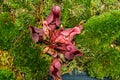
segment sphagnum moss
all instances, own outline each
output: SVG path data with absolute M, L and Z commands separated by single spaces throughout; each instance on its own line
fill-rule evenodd
M 1 13 L 0 16 L 0 48 L 4 50 L 8 50 L 12 47 L 11 46 L 13 43 L 18 34 L 18 30 L 17 29 L 11 20 L 11 19 L 8 13 Z
M 40 48 L 36 46 L 34 42 L 31 39 L 30 33 L 29 32 L 27 28 L 24 28 L 24 30 L 22 30 L 20 34 L 16 40 L 14 44 L 10 50 L 11 54 L 14 56 L 14 60 L 13 62 L 15 66 L 19 69 L 20 69 L 20 71 L 24 73 L 25 77 L 26 80 L 42 80 L 46 78 L 48 74 L 48 70 L 49 66 L 48 61 L 47 61 L 43 59 L 39 56 L 40 54 L 41 53 L 42 53 Z
M 118 48 L 120 47 L 118 37 L 119 39 L 120 33 L 120 10 L 116 10 L 116 11 L 107 12 L 102 14 L 103 15 L 98 16 L 94 16 L 87 21 L 84 25 L 84 29 L 81 35 L 77 36 L 76 39 L 75 39 L 78 44 L 80 44 L 83 49 L 85 48 L 86 50 L 88 49 L 89 51 L 84 51 L 84 55 L 85 54 L 83 58 L 83 63 L 84 61 L 85 66 L 89 73 L 92 77 L 102 78 L 111 76 L 114 79 L 119 79 L 120 77 L 120 72 L 119 67 L 120 63 L 120 50 Z
M 117 33 L 114 33 L 115 30 L 114 29 L 116 26 L 120 25 L 120 19 L 118 14 L 120 11 L 117 12 L 107 13 L 105 15 L 97 17 L 92 18 L 88 21 L 87 22 L 84 27 L 85 28 L 83 31 L 82 36 L 76 37 L 76 39 L 75 39 L 79 46 L 85 50 L 85 56 L 83 61 L 84 65 L 88 63 L 89 63 L 88 66 L 86 66 L 89 71 L 90 74 L 91 72 L 91 75 L 95 76 L 99 77 L 99 73 L 101 78 L 102 77 L 105 76 L 105 73 L 103 74 L 99 72 L 94 73 L 94 71 L 101 70 L 103 70 L 103 68 L 101 68 L 101 64 L 104 65 L 105 65 L 108 64 L 107 66 L 108 66 L 108 69 L 107 70 L 105 66 L 106 73 L 107 71 L 108 73 L 107 75 L 111 74 L 113 77 L 118 76 L 119 79 L 118 73 L 119 75 L 119 69 L 117 68 L 119 64 L 118 58 L 120 58 L 115 56 L 118 55 L 119 57 L 120 46 L 120 34 L 118 37 Z M 27 53 L 27 51 L 22 49 L 23 47 L 22 47 L 19 48 L 19 46 L 16 49 L 15 46 L 19 45 L 21 46 L 21 40 L 22 41 L 20 35 L 21 35 L 19 30 L 24 26 L 33 25 L 40 26 L 35 23 L 39 23 L 38 17 L 39 13 L 39 1 L 33 0 L 21 1 L 5 0 L 1 0 L 0 3 L 0 12 L 4 12 L 6 14 L 0 13 L 0 49 L 7 50 L 11 51 L 11 55 L 14 55 L 13 58 L 17 55 L 17 56 L 15 59 L 19 61 L 17 65 L 16 62 L 18 62 L 14 60 L 14 65 L 19 66 L 16 68 L 19 68 L 24 74 L 25 72 L 25 78 L 28 79 L 32 76 L 31 68 L 30 70 L 29 68 L 24 66 L 26 64 L 18 64 L 20 63 L 22 63 L 22 59 L 20 59 L 20 61 L 18 56 L 23 56 L 28 60 L 23 60 L 23 61 L 27 61 L 32 58 L 27 58 L 32 54 L 28 54 L 29 50 Z M 61 15 L 64 26 L 69 27 L 73 26 L 74 24 L 79 23 L 79 20 L 86 19 L 87 19 L 94 15 L 100 15 L 96 13 L 100 13 L 101 14 L 102 12 L 97 12 L 100 7 L 99 5 L 96 5 L 91 6 L 91 2 L 89 2 L 90 0 L 80 0 L 82 1 L 77 0 L 73 0 L 68 3 L 69 2 L 65 0 L 61 0 L 59 3 L 63 9 L 64 10 L 65 8 L 65 10 L 62 14 L 65 16 L 62 16 Z M 83 13 L 83 15 L 76 15 L 76 17 L 75 18 L 73 14 L 69 14 L 67 13 L 71 11 L 74 12 L 73 8 L 74 10 L 74 7 L 76 12 L 76 7 L 78 7 L 77 9 L 82 9 L 84 8 L 80 6 L 83 4 L 83 2 L 85 2 L 85 6 L 84 7 L 86 6 L 88 11 L 85 14 L 83 9 Z M 46 4 L 46 1 L 44 6 L 43 13 L 39 16 L 41 16 L 44 18 L 50 12 L 48 12 L 53 3 L 54 4 L 52 0 L 48 0 Z M 119 3 L 117 2 L 113 4 L 112 6 L 111 2 L 109 7 L 111 7 L 115 9 L 117 9 L 113 7 L 118 7 L 119 10 Z M 14 23 L 12 22 L 8 13 L 12 14 L 16 21 L 15 20 L 16 24 L 15 26 Z M 113 29 L 113 31 L 111 34 L 110 32 L 107 27 L 108 27 L 109 21 L 111 21 L 110 23 L 113 27 L 111 30 Z M 91 11 L 90 12 L 89 7 L 91 8 L 93 7 L 95 11 L 94 13 L 93 11 L 93 15 L 89 16 Z M 15 51 L 18 51 L 20 50 L 20 48 L 23 50 L 21 50 L 20 54 L 17 52 L 15 54 Z M 66 9 L 69 4 L 70 6 L 70 11 Z M 108 70 L 114 65 L 115 66 L 113 70 Z M 108 2 L 115 1 L 113 0 L 105 0 Z M 112 9 L 110 8 L 110 10 L 107 8 L 109 10 L 103 10 L 103 12 L 105 11 L 109 11 Z M 113 34 L 111 38 L 109 40 L 109 36 L 112 34 Z M 21 54 L 24 52 L 29 55 L 28 56 L 25 55 L 26 54 Z M 93 1 L 98 1 L 94 4 L 98 4 L 98 2 L 99 1 L 95 0 Z M 23 40 L 22 44 L 24 44 L 24 41 L 28 41 L 27 40 Z M 105 34 L 104 33 L 106 32 L 107 33 L 107 30 L 109 34 Z M 100 55 L 98 59 L 96 55 Z M 16 42 L 13 41 L 17 39 L 18 41 Z M 66 23 L 68 22 L 72 23 L 73 24 Z M 103 57 L 103 54 L 105 54 L 105 57 Z M 102 34 L 102 32 L 105 36 L 101 35 Z M 112 53 L 114 56 L 114 57 L 111 55 Z M 19 26 L 17 29 L 16 26 Z M 42 73 L 42 71 L 39 73 L 41 73 L 40 76 Z M 18 37 L 19 39 L 20 37 L 20 41 L 19 41 Z M 37 54 L 37 50 L 35 53 Z M 102 60 L 104 61 L 100 61 L 100 59 Z M 110 63 L 109 64 L 108 63 L 110 60 Z M 109 67 L 111 64 L 112 66 L 110 67 Z M 66 20 L 70 19 L 69 21 Z M 79 4 L 80 1 L 80 5 L 77 4 Z M 72 19 L 69 18 L 71 18 L 72 15 Z M 105 26 L 106 28 L 106 29 L 104 28 Z M 36 48 L 37 47 L 33 48 L 36 49 Z M 43 62 L 45 61 L 43 60 L 42 60 Z M 33 20 L 35 19 L 36 21 Z M 105 19 L 106 21 L 103 20 Z M 94 27 L 97 26 L 99 27 Z M 103 26 L 103 31 L 102 29 Z M 96 29 L 99 28 L 98 30 Z M 12 44 L 15 43 L 14 45 Z M 33 44 L 35 43 L 30 43 Z M 49 7 L 48 5 L 49 3 Z M 9 26 L 9 30 L 8 28 Z M 12 46 L 12 50 L 11 48 Z
M 48 64 L 49 62 L 44 59 L 43 59 L 39 56 L 41 52 L 42 53 L 40 48 L 36 46 L 34 42 L 31 39 L 30 33 L 28 28 L 24 26 L 21 27 L 21 28 L 13 23 L 11 20 L 9 13 L 2 13 L 0 16 L 0 33 L 1 37 L 0 38 L 0 49 L 5 50 L 7 50 L 11 55 L 13 59 L 13 63 L 12 63 L 14 67 L 18 69 L 20 72 L 24 74 L 24 79 L 29 80 L 43 80 L 47 77 L 48 73 L 49 64 Z

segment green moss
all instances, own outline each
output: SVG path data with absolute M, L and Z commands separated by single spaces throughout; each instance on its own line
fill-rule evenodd
M 14 80 L 13 72 L 12 71 L 8 69 L 3 69 L 5 70 L 1 69 L 0 70 L 0 80 Z
M 9 51 L 14 59 L 13 62 L 14 66 L 18 69 L 25 75 L 24 79 L 29 80 L 44 80 L 46 76 L 47 78 L 49 66 L 49 61 L 47 61 L 39 56 L 41 52 L 41 48 L 36 46 L 36 44 L 32 41 L 27 28 L 29 25 L 38 26 L 38 28 L 43 20 L 42 19 L 47 17 L 50 11 L 50 8 L 54 5 L 59 5 L 61 8 L 61 22 L 64 27 L 72 27 L 78 24 L 82 20 L 88 20 L 84 25 L 84 29 L 82 33 L 83 34 L 78 35 L 75 40 L 77 44 L 77 45 L 81 47 L 84 53 L 83 60 L 84 66 L 89 72 L 93 77 L 104 78 L 102 77 L 112 76 L 113 79 L 119 79 L 120 74 L 119 68 L 120 48 L 120 17 L 120 11 L 114 11 L 107 13 L 105 13 L 99 16 L 95 16 L 91 18 L 90 17 L 94 15 L 100 14 L 106 11 L 114 10 L 115 9 L 119 9 L 119 4 L 117 0 L 104 0 L 104 4 L 100 1 L 96 0 L 59 0 L 61 1 L 55 0 L 47 0 L 42 2 L 42 0 L 5 0 L 7 1 L 0 0 L 0 49 L 7 50 Z M 47 55 L 46 59 L 47 58 L 49 60 Z
M 99 16 L 94 16 L 87 21 L 84 25 L 84 29 L 82 33 L 75 38 L 77 39 L 75 39 L 77 43 L 78 44 L 83 48 L 81 49 L 86 49 L 86 51 L 84 51 L 84 56 L 83 59 L 87 65 L 86 67 L 89 73 L 94 77 L 101 78 L 105 77 L 112 76 L 113 79 L 119 79 L 120 77 L 120 72 L 119 67 L 120 63 L 120 50 L 116 48 L 120 46 L 112 42 L 117 41 L 115 42 L 119 43 L 119 41 L 118 39 L 120 35 L 120 11 L 118 10 L 115 11 L 107 12 Z M 84 59 L 87 55 L 88 58 L 86 60 L 86 58 Z
M 35 44 L 32 40 L 30 36 L 30 34 L 27 28 L 23 28 L 23 30 L 21 30 L 21 32 L 18 37 L 15 41 L 15 42 L 11 49 L 10 48 L 10 53 L 14 56 L 14 60 L 13 62 L 16 67 L 25 74 L 25 80 L 44 80 L 46 77 L 47 79 L 49 67 L 48 61 L 46 61 L 40 57 L 41 49 L 35 45 Z
M 120 9 L 119 0 L 91 0 L 91 15 L 98 15 L 104 13 L 102 12 L 107 12 L 113 10 L 119 10 Z
M 120 35 L 116 40 L 117 44 L 116 42 L 116 45 L 120 46 Z
M 81 20 L 87 20 L 90 16 L 90 8 L 91 0 L 63 0 L 61 4 L 62 11 L 61 14 L 61 20 L 64 27 L 73 27 L 80 23 Z
M 40 57 L 41 50 L 39 46 L 38 48 L 34 42 L 33 42 L 31 37 L 30 34 L 28 27 L 25 27 L 29 25 L 27 24 L 31 24 L 34 23 L 34 19 L 33 17 L 22 14 L 15 19 L 15 23 L 12 22 L 14 21 L 12 21 L 10 16 L 9 13 L 1 13 L 0 18 L 0 36 L 1 34 L 0 41 L 0 49 L 4 50 L 8 50 L 11 54 L 11 56 L 12 56 L 14 60 L 13 61 L 13 65 L 25 75 L 24 79 L 27 80 L 44 80 L 46 77 L 47 79 L 49 67 L 49 61 L 47 61 L 44 59 Z
M 27 12 L 19 12 L 19 11 L 21 11 L 22 9 L 18 10 L 17 14 L 18 14 L 17 18 L 16 17 L 15 24 L 17 26 L 20 28 L 24 27 L 25 25 L 27 27 L 32 25 L 32 26 L 35 26 L 35 17 Z M 18 12 L 19 12 L 19 13 Z
M 0 5 L 2 5 L 3 1 L 4 0 L 0 0 Z
M 0 48 L 6 50 L 10 49 L 10 48 L 18 34 L 18 30 L 17 29 L 12 22 L 10 17 L 8 13 L 1 13 L 0 18 Z

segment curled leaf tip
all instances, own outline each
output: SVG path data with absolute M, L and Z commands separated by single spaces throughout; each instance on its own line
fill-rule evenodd
M 56 58 L 54 58 L 51 64 L 50 68 L 50 72 L 52 76 L 54 79 L 55 80 L 61 79 L 60 73 L 61 67 L 61 65 L 58 59 Z

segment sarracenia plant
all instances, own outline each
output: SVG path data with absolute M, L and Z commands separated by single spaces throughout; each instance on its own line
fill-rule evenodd
M 37 42 L 41 42 L 45 44 L 46 44 L 46 46 L 43 50 L 44 53 L 47 53 L 53 57 L 52 64 L 51 62 L 50 68 L 50 72 L 51 76 L 55 79 L 53 80 L 62 80 L 61 76 L 60 75 L 61 66 L 67 61 L 65 60 L 69 60 L 72 59 L 77 56 L 81 56 L 84 54 L 78 50 L 75 46 L 75 41 L 74 43 L 73 39 L 76 34 L 80 34 L 83 27 L 81 26 L 83 25 L 78 25 L 72 28 L 64 29 L 62 26 L 61 28 L 59 27 L 60 23 L 60 13 L 61 11 L 59 6 L 53 6 L 51 9 L 51 11 L 48 17 L 43 21 L 42 25 L 43 27 L 41 29 L 33 27 L 34 26 L 30 26 L 30 31 L 33 41 Z M 61 57 L 61 55 L 64 55 L 64 57 Z

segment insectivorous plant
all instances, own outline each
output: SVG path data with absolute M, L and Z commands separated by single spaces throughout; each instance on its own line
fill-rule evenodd
M 72 59 L 77 56 L 81 56 L 84 54 L 80 52 L 75 46 L 75 41 L 74 43 L 73 39 L 76 34 L 80 34 L 82 29 L 82 25 L 78 25 L 72 28 L 65 29 L 61 27 L 62 28 L 58 28 L 60 24 L 60 13 L 61 11 L 59 6 L 53 6 L 49 15 L 43 22 L 43 27 L 42 29 L 36 28 L 32 26 L 30 27 L 30 31 L 33 41 L 38 42 L 42 42 L 47 45 L 44 49 L 43 52 L 46 53 L 50 54 L 53 58 L 52 62 L 50 66 L 50 73 L 54 79 L 55 80 L 61 80 L 60 71 L 62 64 L 65 63 L 66 60 L 68 60 Z M 62 56 L 63 55 L 65 56 Z

